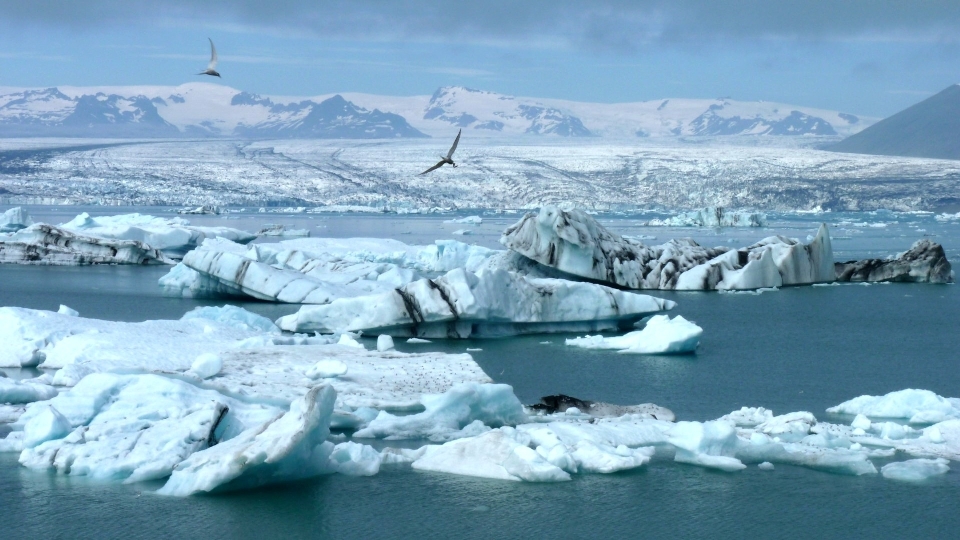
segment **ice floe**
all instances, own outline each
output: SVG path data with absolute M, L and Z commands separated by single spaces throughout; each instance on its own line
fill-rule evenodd
M 680 227 L 762 227 L 766 226 L 766 214 L 745 210 L 739 210 L 731 211 L 722 207 L 707 207 L 664 219 L 652 219 L 646 225 L 651 226 Z
M 49 385 L 26 381 L 17 381 L 4 377 L 0 377 L 0 404 L 22 404 L 47 400 L 57 395 L 57 390 L 53 387 Z
M 282 329 L 297 332 L 308 331 L 335 332 L 358 331 L 384 333 L 399 336 L 464 338 L 498 336 L 555 331 L 597 331 L 631 324 L 646 315 L 673 308 L 673 302 L 593 284 L 548 278 L 536 279 L 501 270 L 486 270 L 476 274 L 463 269 L 456 269 L 436 279 L 422 279 L 383 293 L 336 300 L 326 305 L 304 306 L 295 314 L 280 318 L 277 322 Z
M 482 217 L 474 215 L 472 216 L 468 216 L 461 218 L 456 218 L 444 221 L 444 223 L 457 224 L 465 224 L 478 225 L 482 223 Z
M 954 273 L 941 245 L 926 238 L 914 243 L 911 248 L 888 259 L 868 259 L 856 261 L 836 262 L 837 281 L 850 282 L 914 282 L 951 283 L 954 279 Z
M 904 419 L 912 423 L 935 423 L 950 419 L 960 418 L 960 398 L 944 398 L 928 390 L 910 389 L 898 390 L 882 396 L 863 395 L 827 409 L 827 412 L 835 414 L 861 415 L 870 419 Z
M 26 210 L 20 207 L 13 207 L 0 214 L 0 233 L 12 233 L 32 225 L 33 221 Z
M 670 319 L 668 315 L 655 315 L 649 319 L 642 330 L 630 332 L 621 336 L 605 337 L 597 335 L 578 338 L 566 339 L 565 344 L 572 346 L 591 349 L 616 349 L 623 353 L 654 354 L 682 354 L 695 352 L 703 332 L 702 328 L 680 316 Z
M 504 232 L 500 242 L 510 249 L 541 264 L 581 278 L 600 281 L 631 289 L 680 289 L 684 290 L 751 289 L 833 281 L 835 276 L 831 242 L 826 226 L 822 225 L 813 241 L 807 244 L 780 236 L 770 237 L 738 251 L 727 247 L 705 248 L 690 239 L 673 240 L 660 246 L 647 246 L 637 241 L 613 234 L 580 209 L 566 211 L 554 206 L 545 206 L 537 213 L 529 213 Z
M 900 462 L 889 463 L 881 468 L 881 474 L 885 478 L 902 481 L 915 482 L 919 482 L 948 472 L 950 468 L 948 464 L 948 460 L 942 458 L 930 459 L 919 458 Z
M 134 264 L 174 264 L 159 250 L 138 240 L 119 240 L 87 235 L 44 223 L 38 223 L 6 236 L 0 236 L 0 263 L 8 263 L 42 265 Z

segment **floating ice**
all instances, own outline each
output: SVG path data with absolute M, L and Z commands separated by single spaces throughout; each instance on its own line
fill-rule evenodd
M 948 460 L 941 458 L 934 459 L 914 459 L 901 462 L 896 462 L 885 465 L 881 468 L 881 474 L 885 478 L 902 481 L 915 482 L 926 480 L 932 477 L 947 473 L 949 470 Z
M 380 453 L 369 446 L 349 441 L 335 445 L 330 455 L 329 462 L 333 470 L 341 474 L 352 476 L 373 476 L 379 472 L 382 460 Z
M 666 408 L 650 403 L 635 405 L 620 405 L 595 401 L 584 400 L 561 394 L 540 397 L 540 402 L 528 407 L 532 414 L 536 414 L 535 420 L 539 421 L 551 417 L 545 415 L 574 412 L 596 418 L 614 418 L 629 415 L 633 418 L 649 418 L 670 421 L 676 420 L 673 412 Z
M 452 232 L 451 234 L 460 236 L 473 234 L 472 233 L 472 231 L 468 229 L 459 229 L 457 230 Z
M 330 472 L 329 455 L 331 450 L 325 440 L 329 433 L 329 426 L 336 394 L 328 385 L 311 389 L 304 397 L 292 403 L 289 411 L 276 419 L 246 430 L 235 437 L 194 453 L 176 465 L 166 484 L 157 492 L 165 495 L 186 496 L 200 492 L 208 492 L 218 489 L 245 488 L 310 477 Z
M 314 379 L 325 378 L 333 378 L 345 375 L 348 371 L 347 365 L 343 362 L 336 360 L 322 360 L 318 362 L 306 372 L 307 376 Z
M 422 344 L 431 343 L 431 341 L 429 340 L 413 337 L 415 338 L 410 338 L 406 340 L 407 343 L 414 344 Z
M 221 307 L 209 306 L 196 308 L 182 316 L 180 320 L 202 319 L 214 321 L 243 330 L 277 334 L 281 333 L 280 329 L 269 319 L 233 305 L 225 305 Z
M 702 328 L 680 316 L 670 319 L 668 315 L 656 315 L 651 318 L 642 330 L 631 332 L 624 335 L 606 338 L 598 335 L 579 338 L 565 339 L 567 345 L 591 349 L 618 349 L 622 353 L 657 354 L 682 354 L 695 352 L 702 334 Z
M 161 251 L 165 257 L 177 259 L 182 258 L 185 253 L 195 248 L 207 238 L 222 238 L 241 243 L 248 243 L 257 236 L 241 230 L 224 227 L 209 227 L 191 226 L 189 221 L 181 218 L 163 218 L 135 213 L 122 215 L 91 217 L 85 211 L 69 222 L 59 225 L 60 228 L 84 235 L 113 240 L 134 240 Z
M 767 471 L 769 470 L 773 470 L 776 468 L 775 467 L 772 463 L 768 462 L 763 462 L 759 464 L 758 465 L 758 469 Z
M 377 337 L 377 351 L 381 351 L 379 352 L 390 350 L 394 348 L 394 342 L 392 336 L 382 334 Z
M 659 246 L 646 246 L 638 241 L 618 236 L 610 232 L 583 211 L 576 209 L 566 211 L 554 206 L 544 206 L 538 214 L 529 213 L 504 232 L 500 242 L 510 249 L 543 265 L 584 278 L 605 282 L 632 289 L 682 289 L 686 290 L 749 289 L 833 281 L 835 276 L 830 238 L 826 226 L 822 225 L 813 241 L 809 244 L 778 236 L 768 238 L 738 251 L 723 247 L 705 248 L 690 239 L 674 240 Z
M 62 438 L 68 434 L 72 427 L 69 421 L 52 405 L 45 404 L 34 410 L 35 414 L 31 415 L 29 421 L 23 422 L 23 439 L 22 443 L 25 448 L 32 448 L 49 440 Z
M 14 207 L 0 214 L 0 233 L 11 233 L 26 228 L 34 223 L 28 212 L 20 207 Z
M 671 309 L 673 302 L 593 284 L 554 279 L 535 279 L 500 270 L 488 270 L 476 274 L 460 268 L 435 279 L 423 279 L 388 292 L 362 297 L 338 299 L 326 305 L 303 307 L 295 314 L 280 318 L 277 323 L 283 330 L 333 332 L 358 331 L 384 333 L 399 336 L 464 338 L 469 337 L 490 337 L 540 332 L 614 329 L 623 324 L 629 324 L 648 314 Z
M 701 209 L 680 214 L 676 216 L 662 220 L 658 219 L 652 219 L 646 224 L 650 226 L 683 227 L 764 227 L 766 223 L 766 214 L 744 210 L 730 211 L 721 207 L 707 207 Z
M 270 236 L 293 237 L 310 237 L 310 231 L 305 229 L 287 229 L 284 225 L 274 224 L 268 224 L 256 233 L 257 236 Z
M 354 434 L 354 438 L 407 439 L 426 439 L 436 442 L 463 437 L 461 431 L 469 426 L 475 430 L 481 426 L 470 426 L 477 422 L 485 426 L 495 427 L 520 424 L 528 420 L 523 408 L 510 385 L 465 383 L 455 386 L 445 393 L 438 395 L 424 395 L 421 399 L 425 411 L 414 415 L 396 416 L 383 411 L 365 427 Z
M 941 245 L 926 238 L 914 243 L 911 248 L 888 259 L 868 259 L 856 261 L 839 262 L 835 264 L 837 280 L 845 282 L 915 282 L 948 283 L 953 282 L 954 276 L 949 262 Z
M 137 240 L 118 240 L 86 235 L 43 223 L 39 223 L 20 230 L 8 236 L 0 237 L 0 263 L 8 263 L 44 265 L 132 264 L 174 264 L 159 250 Z
M 61 304 L 57 312 L 64 315 L 75 316 L 73 317 L 79 316 L 79 312 L 73 309 Z
M 856 415 L 861 415 L 871 418 L 896 418 L 907 419 L 912 423 L 934 423 L 954 418 L 960 418 L 960 398 L 944 398 L 928 390 L 906 389 L 889 393 L 883 396 L 874 396 L 866 395 L 858 397 L 827 409 L 828 413 Z
M 676 448 L 675 461 L 728 471 L 740 470 L 746 467 L 740 460 L 735 457 L 739 444 L 734 425 L 721 421 L 711 422 L 679 422 L 666 432 L 667 441 Z
M 461 218 L 456 218 L 444 221 L 444 223 L 459 224 L 465 224 L 478 225 L 482 223 L 482 217 L 474 215 Z

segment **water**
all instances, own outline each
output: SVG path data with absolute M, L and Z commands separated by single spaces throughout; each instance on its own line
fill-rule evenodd
M 371 478 L 332 476 L 261 490 L 176 500 L 150 495 L 159 484 L 118 485 L 31 471 L 18 466 L 15 454 L 0 454 L 0 537 L 21 538 L 204 537 L 321 538 L 580 537 L 866 537 L 940 537 L 960 526 L 954 503 L 960 495 L 960 476 L 955 471 L 920 485 L 902 484 L 875 476 L 849 477 L 780 465 L 770 473 L 754 468 L 729 475 L 657 459 L 642 470 L 614 475 L 585 475 L 563 484 L 524 484 L 390 468 Z M 878 394 L 909 387 L 929 389 L 946 396 L 959 396 L 960 288 L 949 286 L 891 284 L 791 288 L 763 294 L 662 293 L 680 304 L 674 312 L 697 322 L 706 330 L 696 357 L 638 356 L 565 347 L 562 334 L 494 340 L 439 341 L 416 345 L 397 342 L 400 350 L 482 351 L 470 353 L 494 380 L 511 384 L 523 402 L 560 392 L 583 398 L 621 403 L 653 402 L 673 409 L 680 419 L 707 420 L 743 406 L 764 406 L 778 413 L 807 409 L 823 421 L 832 419 L 823 410 L 860 394 Z M 52 309 L 64 302 L 87 316 L 130 321 L 178 317 L 195 306 L 224 303 L 161 297 L 155 281 L 167 269 L 142 267 L 35 268 L 0 266 L 0 304 Z M 887 227 L 854 227 L 856 239 L 835 241 L 837 259 L 887 254 L 905 249 L 924 232 L 937 235 L 955 262 L 960 242 L 956 224 L 937 224 L 930 216 L 858 216 L 855 220 L 890 223 Z M 336 236 L 359 234 L 390 236 L 415 244 L 430 241 L 451 226 L 435 216 L 286 216 L 258 217 L 300 228 L 300 223 L 319 220 Z M 802 238 L 816 230 L 816 218 L 779 217 L 769 230 L 675 230 L 644 228 L 631 218 L 614 217 L 606 222 L 620 233 L 658 235 L 658 241 L 691 234 L 711 246 L 732 238 L 741 246 L 774 232 Z M 475 237 L 492 248 L 503 224 L 513 222 L 516 216 L 481 225 Z M 242 306 L 273 318 L 293 311 L 296 307 L 248 301 Z M 203 217 L 222 225 L 219 217 Z

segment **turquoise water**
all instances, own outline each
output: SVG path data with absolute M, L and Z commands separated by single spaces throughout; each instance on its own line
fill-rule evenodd
M 918 485 L 898 483 L 878 476 L 848 477 L 782 465 L 768 472 L 752 467 L 732 475 L 656 459 L 642 470 L 612 475 L 582 475 L 562 484 L 527 484 L 478 479 L 392 468 L 370 478 L 331 476 L 255 491 L 179 499 L 151 495 L 157 484 L 118 485 L 25 470 L 16 463 L 16 454 L 0 454 L 0 538 L 236 537 L 241 538 L 422 538 L 745 537 L 897 538 L 950 537 L 960 526 L 954 502 L 960 498 L 960 469 Z M 930 389 L 944 396 L 960 397 L 960 293 L 955 285 L 892 285 L 789 288 L 754 296 L 707 293 L 663 293 L 680 304 L 674 312 L 696 322 L 706 330 L 698 354 L 690 357 L 638 356 L 565 347 L 562 334 L 495 340 L 440 341 L 417 345 L 398 343 L 400 350 L 482 351 L 470 353 L 494 380 L 511 384 L 524 403 L 553 392 L 618 403 L 654 402 L 676 411 L 678 419 L 708 420 L 743 406 L 765 406 L 778 414 L 807 409 L 823 420 L 831 419 L 823 409 L 862 394 L 878 394 L 909 387 Z M 44 268 L 0 266 L 0 304 L 52 309 L 65 302 L 85 316 L 122 320 L 176 318 L 197 305 L 224 303 L 161 298 L 155 282 L 167 269 L 122 267 Z M 867 228 L 846 251 L 855 257 L 904 250 L 918 235 L 909 236 L 918 226 L 938 235 L 954 261 L 959 243 L 952 224 L 911 226 L 903 221 L 884 230 Z M 417 217 L 401 221 L 414 232 L 396 238 L 416 243 L 438 236 L 439 218 Z M 355 228 L 339 218 L 328 219 L 337 231 L 381 229 L 387 217 L 353 217 Z M 778 230 L 688 231 L 708 237 L 758 239 Z M 781 224 L 782 231 L 797 237 L 816 228 L 813 220 L 794 219 Z M 245 307 L 274 318 L 296 308 L 249 301 Z

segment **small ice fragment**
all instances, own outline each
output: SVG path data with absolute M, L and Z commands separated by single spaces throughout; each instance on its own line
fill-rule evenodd
M 94 372 L 94 370 L 82 364 L 74 363 L 70 363 L 54 373 L 52 381 L 53 386 L 63 386 L 70 387 L 74 386 L 82 379 L 86 376 Z
M 774 465 L 770 462 L 765 461 L 759 464 L 758 467 L 760 470 L 764 470 L 766 471 L 770 470 L 774 470 Z
M 469 352 L 479 352 L 483 350 L 484 349 L 478 348 L 467 348 L 466 351 Z
M 338 345 L 342 345 L 355 348 L 363 349 L 364 347 L 358 342 L 354 338 L 347 334 L 342 334 L 339 339 Z
M 428 340 L 419 338 L 410 338 L 405 342 L 412 344 L 432 343 L 430 342 L 432 341 Z
M 377 337 L 377 351 L 381 352 L 393 349 L 394 347 L 394 343 L 393 339 L 390 335 L 382 334 Z
M 51 405 L 47 405 L 43 411 L 29 419 L 24 426 L 23 445 L 24 448 L 33 448 L 46 441 L 63 438 L 71 431 L 72 427 L 69 421 L 58 411 Z
M 57 313 L 70 316 L 75 317 L 79 316 L 79 312 L 65 305 L 61 304 Z
M 580 410 L 576 407 L 570 407 L 566 409 L 565 414 L 571 416 L 578 416 L 582 414 Z
M 857 415 L 851 424 L 851 427 L 856 429 L 857 428 L 864 430 L 864 431 L 870 429 L 871 425 L 871 421 L 865 415 L 861 414 L 857 414 Z
M 348 369 L 344 362 L 336 360 L 322 360 L 318 362 L 306 372 L 307 376 L 314 379 L 321 378 L 332 378 L 339 377 L 346 374 Z
M 191 365 L 190 372 L 202 379 L 207 379 L 216 375 L 221 371 L 223 363 L 221 358 L 217 354 L 211 353 L 204 353 L 197 356 Z

